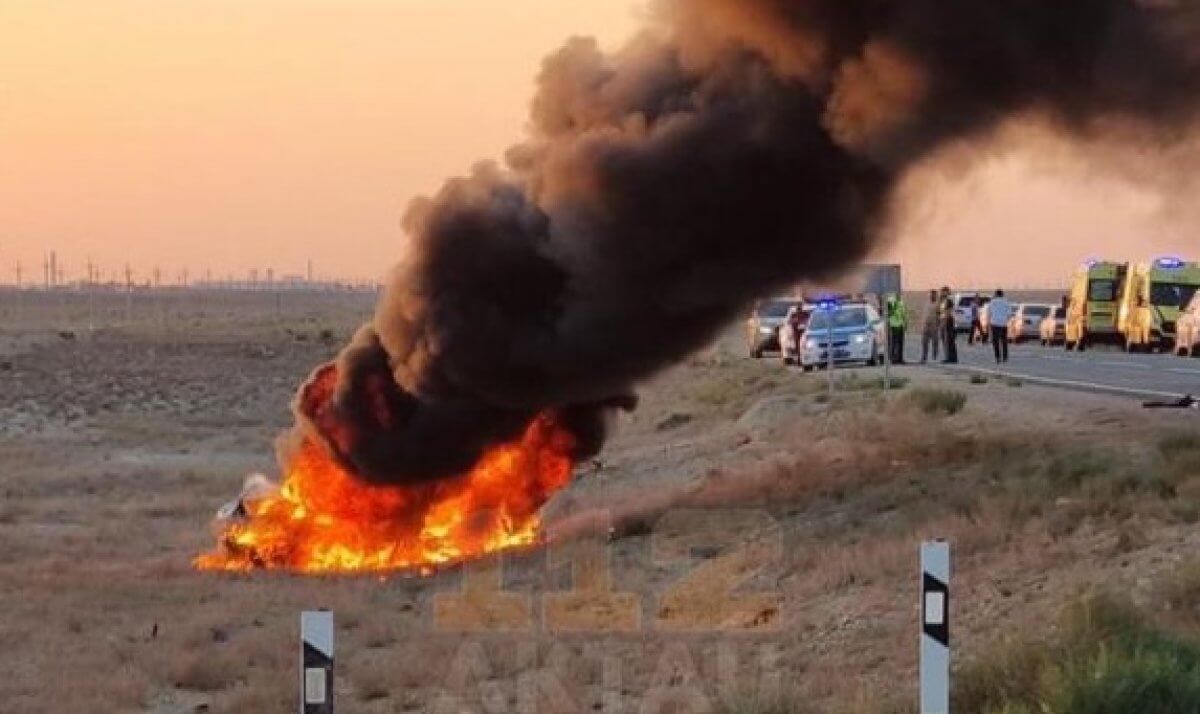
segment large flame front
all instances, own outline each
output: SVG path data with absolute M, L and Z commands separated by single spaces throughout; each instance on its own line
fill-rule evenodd
M 469 559 L 500 550 L 530 545 L 538 539 L 540 507 L 570 480 L 572 436 L 547 415 L 535 419 L 519 440 L 490 449 L 469 472 L 456 478 L 415 486 L 370 486 L 353 477 L 334 461 L 318 443 L 305 439 L 291 461 L 278 490 L 243 500 L 245 518 L 225 523 L 217 550 L 196 558 L 196 567 L 207 570 L 283 569 L 303 573 L 345 573 L 413 570 L 427 572 L 435 566 Z

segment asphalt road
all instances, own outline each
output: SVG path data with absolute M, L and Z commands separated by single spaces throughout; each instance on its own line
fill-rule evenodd
M 1168 354 L 1128 354 L 1116 347 L 1096 346 L 1082 353 L 1068 352 L 1061 347 L 1043 347 L 1036 341 L 1010 346 L 1010 359 L 1006 364 L 996 365 L 991 345 L 967 345 L 965 336 L 958 340 L 959 366 L 954 369 L 1010 376 L 1032 382 L 1039 382 L 1063 387 L 1119 394 L 1148 399 L 1178 397 L 1188 394 L 1200 396 L 1200 359 L 1183 358 Z M 906 359 L 911 363 L 920 359 L 920 343 L 910 336 L 906 349 Z

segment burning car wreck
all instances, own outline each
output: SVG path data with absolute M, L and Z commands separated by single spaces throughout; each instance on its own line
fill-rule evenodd
M 239 497 L 221 508 L 216 519 L 221 532 L 218 549 L 197 559 L 198 568 L 212 570 L 282 569 L 303 573 L 346 573 L 413 570 L 427 572 L 438 565 L 536 542 L 538 531 L 538 509 L 570 480 L 574 439 L 550 414 L 535 417 L 518 439 L 492 447 L 461 476 L 408 485 L 375 485 L 366 483 L 338 462 L 336 455 L 315 440 L 300 435 L 298 442 L 284 447 L 288 454 L 282 482 L 276 485 L 260 474 L 249 477 Z M 321 384 L 321 371 L 308 388 Z

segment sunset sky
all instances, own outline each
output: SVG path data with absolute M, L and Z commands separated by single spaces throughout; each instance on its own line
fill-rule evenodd
M 479 158 L 497 158 L 508 144 L 520 138 L 539 60 L 571 34 L 596 34 L 610 48 L 632 32 L 642 11 L 634 0 L 0 0 L 0 282 L 12 282 L 16 262 L 24 264 L 25 280 L 40 279 L 44 251 L 56 249 L 71 279 L 80 277 L 89 258 L 109 276 L 129 261 L 142 276 L 157 266 L 171 279 L 186 267 L 192 276 L 245 276 L 250 268 L 300 274 L 310 258 L 322 276 L 377 279 L 398 254 L 402 208 L 412 196 L 434 192 L 445 177 L 465 172 Z M 1053 283 L 1085 256 L 1137 258 L 1188 249 L 1200 255 L 1200 238 L 1188 220 L 1166 219 L 1157 196 L 1128 182 L 1076 171 L 1036 171 L 1020 152 L 981 159 L 974 169 L 922 182 L 921 208 L 884 255 L 902 260 L 913 283 Z

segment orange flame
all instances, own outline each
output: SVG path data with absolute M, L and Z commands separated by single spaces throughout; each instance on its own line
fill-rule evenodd
M 570 480 L 572 465 L 569 453 L 573 437 L 546 414 L 532 422 L 520 439 L 490 449 L 469 472 L 457 478 L 413 486 L 370 486 L 347 474 L 318 443 L 306 439 L 292 460 L 279 491 L 245 503 L 248 518 L 225 525 L 216 550 L 198 557 L 194 565 L 203 570 L 247 571 L 257 569 L 279 569 L 311 574 L 380 572 L 414 570 L 429 573 L 435 566 L 462 561 L 497 551 L 535 544 L 540 526 L 537 510 Z

